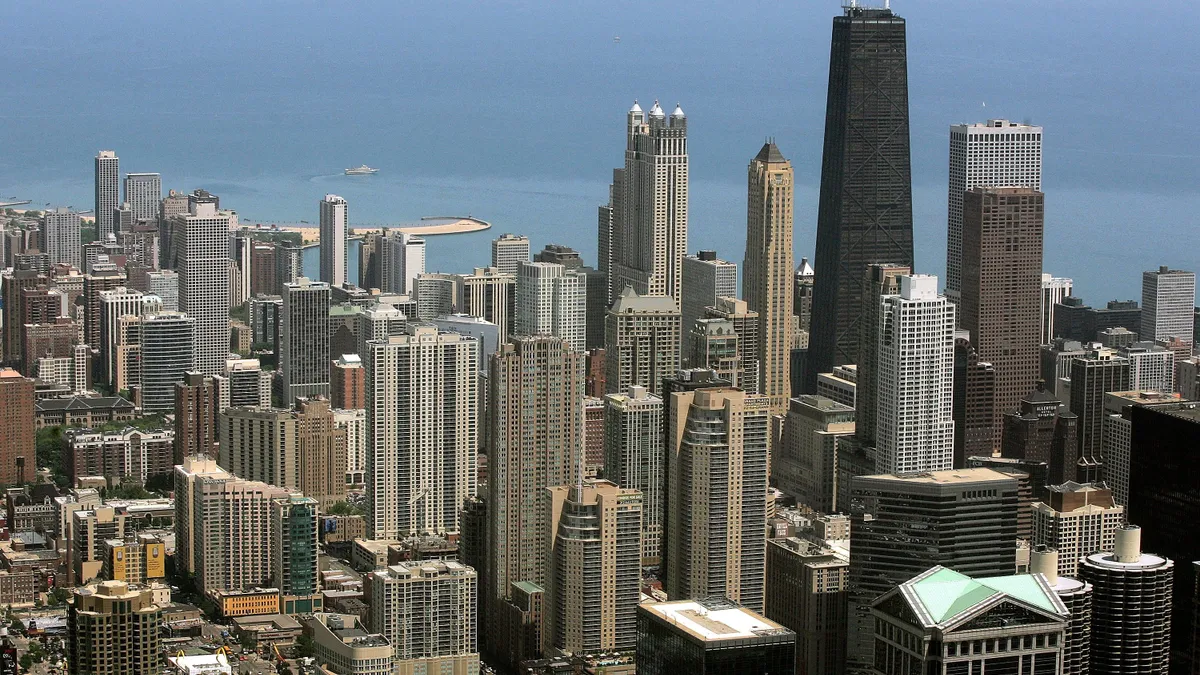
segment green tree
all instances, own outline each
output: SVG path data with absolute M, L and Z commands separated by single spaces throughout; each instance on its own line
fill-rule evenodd
M 345 501 L 337 501 L 326 510 L 326 514 L 338 516 L 359 515 L 364 515 L 365 511 L 360 507 L 350 504 Z

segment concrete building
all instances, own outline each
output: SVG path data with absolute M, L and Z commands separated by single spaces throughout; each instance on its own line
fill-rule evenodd
M 727 598 L 713 597 L 690 600 L 639 604 L 637 615 L 638 640 L 636 658 L 638 675 L 669 675 L 677 673 L 758 673 L 764 675 L 790 675 L 794 673 L 797 636 L 793 631 Z
M 71 211 L 65 207 L 59 207 L 55 209 L 46 211 L 43 218 L 42 243 L 45 252 L 49 255 L 51 264 L 62 263 L 78 268 L 83 268 L 81 237 L 81 219 L 79 214 Z
M 333 194 L 326 194 L 319 204 L 320 273 L 320 280 L 331 287 L 340 287 L 347 282 L 347 248 L 346 241 L 348 230 L 347 202 L 344 198 Z
M 124 180 L 124 201 L 130 205 L 134 222 L 141 220 L 151 220 L 157 222 L 159 217 L 162 199 L 162 186 L 160 173 L 127 173 Z
M 1042 127 L 1016 123 L 1002 119 L 993 119 L 983 123 L 951 125 L 948 207 L 947 296 L 957 301 L 963 286 L 964 246 L 964 193 L 976 187 L 991 186 L 1009 186 L 1041 190 L 1042 158 Z M 1040 342 L 1045 343 L 1051 335 Z
M 383 634 L 369 632 L 358 615 L 329 613 L 318 613 L 313 615 L 308 625 L 312 632 L 314 658 L 335 675 L 393 675 L 392 654 L 392 645 Z
M 1086 675 L 1091 672 L 1090 667 L 1092 620 L 1092 598 L 1093 588 L 1090 584 L 1071 577 L 1058 576 L 1059 553 L 1051 549 L 1037 547 L 1030 551 L 1030 574 L 1044 576 L 1047 582 L 1070 612 L 1063 645 L 1062 675 Z
M 832 373 L 822 373 L 817 376 L 817 395 L 823 396 L 849 407 L 857 409 L 857 366 L 852 364 L 835 367 Z
M 705 308 L 704 318 L 727 321 L 732 325 L 736 338 L 736 352 L 734 356 L 740 369 L 735 379 L 729 379 L 732 384 L 749 393 L 758 393 L 761 376 L 761 365 L 759 361 L 760 319 L 758 313 L 750 310 L 746 301 L 730 297 L 718 297 L 715 305 Z M 695 363 L 689 367 L 701 367 Z
M 417 311 L 416 318 L 424 321 L 428 321 L 455 313 L 455 288 L 457 276 L 453 274 L 441 273 L 424 273 L 417 276 L 415 282 L 415 296 L 417 304 Z
M 105 234 L 117 232 L 113 226 L 113 212 L 120 204 L 119 159 L 113 150 L 101 150 L 95 158 L 94 188 L 95 194 L 94 208 L 93 212 L 96 218 L 98 236 L 102 238 Z
M 1039 387 L 1022 398 L 1019 409 L 1003 416 L 1001 456 L 1011 459 L 1046 463 L 1049 470 L 1048 481 L 1053 485 L 1077 480 L 1081 473 L 1078 450 L 1078 416 L 1043 388 Z
M 506 233 L 491 241 L 491 267 L 496 269 L 501 273 L 515 276 L 519 273 L 520 263 L 530 261 L 530 243 L 527 236 Z
M 287 490 L 260 482 L 241 479 L 218 466 L 215 461 L 196 458 L 185 458 L 175 471 L 176 545 L 177 566 L 195 575 L 197 588 L 202 594 L 213 594 L 219 591 L 237 591 L 265 586 L 272 573 L 272 500 L 289 497 Z
M 1113 349 L 1117 349 L 1130 346 L 1138 341 L 1138 334 L 1123 327 L 1110 327 L 1098 332 L 1096 339 L 1102 346 Z
M 719 297 L 737 298 L 737 264 L 719 259 L 715 251 L 709 250 L 702 250 L 693 255 L 685 256 L 682 260 L 682 281 L 681 324 L 684 331 L 691 330 L 697 320 L 704 317 L 706 308 L 716 305 Z M 684 345 L 682 357 L 685 361 L 694 358 L 691 345 Z
M 1073 358 L 1071 368 L 1069 408 L 1078 418 L 1077 442 L 1078 447 L 1079 479 L 1084 482 L 1099 480 L 1103 473 L 1104 458 L 1101 453 L 1103 436 L 1104 408 L 1104 397 L 1107 392 L 1130 390 L 1130 365 L 1128 360 L 1107 349 L 1091 350 L 1086 356 Z
M 769 401 L 764 397 L 725 387 L 672 393 L 666 402 L 672 411 L 667 431 L 668 469 L 667 476 L 666 571 L 668 595 L 677 598 L 703 598 L 722 595 L 757 611 L 763 607 L 763 588 L 769 421 Z
M 623 394 L 608 394 L 604 399 L 604 464 L 603 475 L 618 485 L 639 491 L 642 495 L 641 528 L 642 565 L 653 566 L 661 563 L 663 527 L 666 516 L 665 482 L 666 454 L 663 443 L 663 399 L 636 385 Z
M 196 339 L 197 323 L 193 317 L 180 312 L 161 312 L 143 316 L 140 321 L 140 346 L 141 372 L 140 379 L 142 396 L 141 407 L 144 412 L 172 411 L 175 405 L 175 385 L 185 379 L 185 373 L 196 370 Z
M 35 449 L 34 380 L 24 377 L 12 368 L 0 368 L 0 408 L 6 412 L 0 416 L 0 482 L 9 485 L 22 484 L 32 479 L 35 472 Z
M 1054 336 L 1089 343 L 1097 339 L 1099 333 L 1109 328 L 1122 327 L 1136 333 L 1140 330 L 1140 321 L 1141 311 L 1136 300 L 1109 300 L 1103 308 L 1093 308 L 1087 305 L 1079 297 L 1067 296 L 1055 308 L 1055 323 Z
M 409 326 L 407 334 L 368 342 L 365 363 L 366 373 L 367 465 L 366 469 L 368 528 L 373 538 L 396 538 L 422 532 L 455 533 L 459 531 L 459 512 L 465 500 L 476 493 L 475 457 L 478 447 L 480 401 L 479 384 L 478 345 L 474 338 L 454 333 L 441 333 L 435 326 L 416 324 Z
M 875 673 L 882 675 L 901 675 L 914 672 L 933 673 L 988 672 L 998 672 L 1061 673 L 1070 611 L 1043 576 L 1026 574 L 973 578 L 942 566 L 935 566 L 887 593 L 873 602 Z M 927 649 L 926 644 L 939 644 L 939 649 Z
M 586 312 L 586 275 L 576 269 L 570 269 L 555 263 L 521 261 L 518 266 L 516 288 L 513 332 L 517 335 L 551 335 L 567 340 L 573 349 L 582 352 L 585 348 L 586 325 L 588 318 Z
M 631 287 L 625 287 L 609 309 L 606 320 L 606 386 L 609 393 L 619 393 L 634 385 L 646 387 L 652 393 L 660 393 L 662 379 L 675 373 L 680 367 L 679 347 L 681 334 L 680 313 L 672 297 L 661 295 L 641 296 Z
M 365 486 L 367 465 L 367 438 L 366 413 L 365 409 L 334 409 L 334 420 L 337 427 L 345 432 L 346 468 L 346 485 L 351 486 Z
M 67 606 L 67 654 L 68 672 L 72 675 L 103 673 L 114 675 L 136 675 L 160 671 L 162 659 L 160 637 L 161 607 L 154 601 L 154 592 L 147 588 L 132 587 L 121 581 L 105 581 L 73 590 Z
M 1040 319 L 1044 205 L 1044 196 L 1035 188 L 1008 187 L 998 188 L 975 187 L 963 196 L 962 277 L 960 323 L 968 331 L 981 361 L 992 363 L 996 373 L 993 433 L 994 449 L 999 446 L 1003 414 L 1016 409 L 1020 400 L 1039 378 Z
M 229 231 L 237 222 L 237 213 L 218 210 L 214 198 L 190 196 L 187 215 L 173 216 L 170 225 L 172 229 L 172 247 L 178 250 L 179 300 L 180 307 L 195 323 L 195 369 L 206 375 L 221 375 L 229 354 L 230 334 L 229 311 Z
M 587 480 L 572 486 L 548 487 L 544 498 L 549 512 L 547 539 L 551 544 L 548 554 L 550 561 L 546 598 L 542 652 L 547 655 L 566 653 L 581 654 L 631 651 L 636 645 L 636 608 L 640 601 L 642 506 L 642 495 L 638 490 L 618 487 L 616 483 L 605 480 Z
M 164 579 L 166 575 L 166 547 L 161 537 L 150 533 L 135 534 L 128 531 L 123 538 L 109 539 L 104 542 L 105 553 L 100 576 L 105 579 L 120 581 L 132 584 L 146 584 L 155 579 Z
M 1073 285 L 1073 280 L 1069 278 L 1055 277 L 1048 273 L 1042 272 L 1042 323 L 1040 344 L 1045 345 L 1050 343 L 1054 337 L 1054 315 L 1055 307 L 1067 297 L 1072 295 Z
M 844 673 L 846 659 L 845 630 L 847 615 L 849 564 L 848 558 L 827 547 L 805 539 L 789 537 L 768 539 L 766 559 L 766 586 L 764 615 L 796 633 L 796 673 Z
M 416 295 L 416 278 L 425 273 L 426 243 L 423 237 L 397 231 L 388 231 L 385 236 L 376 240 L 379 244 L 379 275 L 381 284 L 380 289 L 386 293 L 392 293 Z
M 424 561 L 399 564 L 371 572 L 366 585 L 370 595 L 370 625 L 372 630 L 384 636 L 392 644 L 394 666 L 396 675 L 417 675 L 436 672 L 448 675 L 472 675 L 480 671 L 475 616 L 476 607 L 477 577 L 475 570 L 453 561 Z
M 737 384 L 742 374 L 742 365 L 739 353 L 738 336 L 731 321 L 715 318 L 700 318 L 692 324 L 689 334 L 683 337 L 686 348 L 681 351 L 692 355 L 683 360 L 690 366 L 714 370 L 723 378 Z
M 1033 546 L 1041 546 L 1058 551 L 1058 574 L 1067 577 L 1078 578 L 1079 564 L 1081 559 L 1094 553 L 1113 551 L 1116 532 L 1124 525 L 1126 509 L 1113 500 L 1113 492 L 1102 484 L 1067 483 L 1049 486 L 1043 500 L 1033 504 Z
M 862 299 L 862 315 L 858 321 L 857 353 L 853 360 L 856 365 L 854 406 L 857 414 L 855 442 L 864 447 L 874 448 L 877 442 L 877 428 L 879 404 L 879 350 L 877 345 L 884 330 L 884 297 L 899 295 L 901 290 L 900 279 L 912 273 L 912 265 L 872 262 L 866 266 L 863 286 L 866 297 Z
M 223 390 L 220 394 L 220 407 L 236 406 L 251 407 L 270 407 L 271 403 L 272 373 L 263 370 L 259 359 L 228 359 L 225 376 L 220 382 Z
M 65 435 L 68 440 L 67 452 L 64 460 L 65 468 L 73 483 L 85 477 L 101 476 L 107 479 L 110 485 L 119 485 L 123 483 L 135 483 L 143 485 L 151 478 L 170 476 L 174 463 L 175 434 L 169 430 L 139 430 L 129 427 L 119 431 L 68 430 Z
M 475 268 L 471 274 L 457 275 L 455 306 L 458 312 L 489 321 L 499 327 L 499 342 L 506 342 L 514 324 L 516 275 L 503 273 L 497 267 Z M 599 317 L 593 322 L 600 322 Z
M 140 291 L 123 287 L 99 292 L 100 314 L 99 339 L 89 346 L 98 350 L 103 376 L 106 382 L 113 383 L 115 374 L 115 348 L 118 338 L 118 323 L 121 318 L 127 316 L 134 316 L 163 311 L 162 303 L 156 298 L 147 297 Z
M 517 336 L 492 356 L 488 380 L 489 394 L 487 445 L 489 488 L 486 497 L 488 565 L 484 578 L 488 587 L 480 594 L 488 623 L 489 651 L 498 654 L 508 653 L 504 635 L 516 628 L 500 614 L 512 597 L 514 584 L 525 581 L 544 589 L 547 580 L 548 516 L 539 506 L 541 493 L 546 487 L 577 484 L 584 447 L 583 399 L 584 379 L 584 355 L 571 349 L 563 339 L 546 336 L 527 337 Z
M 1171 269 L 1167 266 L 1162 266 L 1156 271 L 1143 272 L 1142 289 L 1142 308 L 1139 335 L 1143 341 L 1162 341 L 1177 337 L 1191 347 L 1194 341 L 1194 313 L 1196 289 L 1195 273 Z
M 954 306 L 937 292 L 937 278 L 929 275 L 900 276 L 900 294 L 881 297 L 880 331 L 875 338 L 878 397 L 876 415 L 876 473 L 907 473 L 945 470 L 953 467 L 953 416 Z
M 1015 565 L 1018 499 L 1018 479 L 988 468 L 950 470 L 904 476 L 861 476 L 853 479 L 851 489 L 851 527 L 854 550 L 850 565 L 848 663 L 852 667 L 870 667 L 873 655 L 874 621 L 871 612 L 871 601 L 932 565 L 942 565 L 974 577 L 1012 574 Z M 971 537 L 956 536 L 968 522 L 972 525 Z
M 328 400 L 321 398 L 306 399 L 301 398 L 294 409 L 232 407 L 222 412 L 219 418 L 220 434 L 220 465 L 238 477 L 295 490 L 315 499 L 324 507 L 345 499 L 346 433 L 336 425 Z
M 1065 379 L 1068 383 L 1070 379 L 1071 363 L 1077 356 L 1086 356 L 1089 352 L 1080 341 L 1063 338 L 1056 338 L 1050 343 L 1042 346 L 1040 352 L 1040 378 L 1044 383 L 1044 388 L 1051 394 L 1067 402 L 1069 392 L 1066 387 L 1060 392 L 1060 386 Z
M 804 505 L 820 513 L 835 513 L 843 508 L 837 501 L 836 449 L 839 439 L 855 434 L 855 412 L 852 408 L 820 395 L 802 395 L 791 400 L 789 411 L 783 420 L 781 444 L 772 454 L 771 475 L 775 485 Z
M 1171 623 L 1174 562 L 1162 556 L 1143 552 L 1141 546 L 1141 530 L 1134 525 L 1117 531 L 1114 551 L 1089 554 L 1080 563 L 1080 578 L 1093 586 L 1091 672 L 1100 673 L 1152 675 L 1169 673 L 1172 646 Z
M 686 115 L 678 105 L 669 118 L 656 101 L 647 114 L 635 103 L 627 115 L 625 160 L 623 170 L 614 173 L 610 204 L 612 215 L 608 234 L 602 233 L 602 239 L 612 242 L 608 252 L 608 261 L 601 260 L 600 269 L 608 274 L 614 299 L 629 285 L 640 296 L 667 296 L 678 306 L 681 300 L 682 262 L 687 246 L 688 218 L 688 160 Z
M 759 383 L 757 391 L 771 400 L 772 415 L 783 415 L 787 410 L 791 392 L 791 359 L 794 291 L 793 237 L 793 209 L 794 175 L 791 164 L 781 153 L 774 142 L 767 142 L 751 162 L 748 171 L 748 194 L 747 239 L 743 278 L 744 295 L 749 310 L 759 313 L 759 341 L 758 345 Z
M 283 284 L 283 298 L 280 331 L 279 365 L 283 378 L 284 403 L 290 405 L 295 398 L 329 394 L 330 331 L 329 320 L 330 286 L 326 283 L 312 281 L 302 276 L 297 282 Z
M 1130 390 L 1169 392 L 1175 391 L 1175 353 L 1163 346 L 1148 342 L 1136 342 L 1117 349 L 1117 354 L 1128 360 L 1130 369 Z

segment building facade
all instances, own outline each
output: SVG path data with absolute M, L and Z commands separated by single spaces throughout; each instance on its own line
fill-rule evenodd
M 830 372 L 835 365 L 857 362 L 865 291 L 863 285 L 867 264 L 885 262 L 911 266 L 913 261 L 913 235 L 905 20 L 889 10 L 850 6 L 833 23 L 816 245 L 813 316 L 823 318 L 812 325 L 808 370 L 811 384 L 818 373 Z
M 743 278 L 744 295 L 749 309 L 758 313 L 760 322 L 758 352 L 760 374 L 758 392 L 771 400 L 772 414 L 780 415 L 786 412 L 791 394 L 791 360 L 794 293 L 793 222 L 794 175 L 791 164 L 773 142 L 767 142 L 750 164 L 748 171 L 748 190 L 747 239 Z
M 610 394 L 604 397 L 604 424 L 602 432 L 604 451 L 603 475 L 618 485 L 639 491 L 642 495 L 641 530 L 642 564 L 651 566 L 661 563 L 663 527 L 666 514 L 665 484 L 666 454 L 663 443 L 663 399 L 636 385 L 623 394 Z
M 332 287 L 340 287 L 347 282 L 347 251 L 346 240 L 348 229 L 347 201 L 338 195 L 326 194 L 319 204 L 320 272 L 320 280 Z
M 679 349 L 681 333 L 679 308 L 671 297 L 661 295 L 641 296 L 631 287 L 626 287 L 613 303 L 606 316 L 606 386 L 609 393 L 619 393 L 634 385 L 644 387 L 654 394 L 660 392 L 662 379 L 676 373 L 680 365 Z
M 1022 187 L 1041 191 L 1042 155 L 1042 127 L 1016 123 L 1002 119 L 993 119 L 983 123 L 951 125 L 950 130 L 950 154 L 948 204 L 947 296 L 957 301 L 962 289 L 964 202 L 964 193 L 976 187 Z M 1070 280 L 1067 280 L 1067 290 L 1069 296 Z M 1041 343 L 1048 341 L 1049 336 L 1042 339 Z
M 996 373 L 993 433 L 994 449 L 998 448 L 1003 415 L 1017 408 L 1021 397 L 1029 392 L 1039 378 L 1040 320 L 1044 206 L 1044 195 L 1034 188 L 998 188 L 974 187 L 963 196 L 961 326 L 969 331 L 980 360 L 992 363 Z
M 724 596 L 754 610 L 762 610 L 765 545 L 769 419 L 768 398 L 728 388 L 711 388 L 672 393 L 666 403 L 672 410 L 667 436 L 668 461 L 667 483 L 666 572 L 668 595 L 677 598 L 704 598 L 716 595 Z
M 441 333 L 433 325 L 413 324 L 406 334 L 368 342 L 366 366 L 367 478 L 368 530 L 374 538 L 395 538 L 423 532 L 456 533 L 459 529 L 459 513 L 465 500 L 476 493 L 475 455 L 478 450 L 480 404 L 478 350 L 476 339 L 455 333 Z

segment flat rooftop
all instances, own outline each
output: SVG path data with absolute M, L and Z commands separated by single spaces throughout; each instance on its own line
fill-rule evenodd
M 709 600 L 691 600 L 675 602 L 653 603 L 641 605 L 643 609 L 671 623 L 677 628 L 705 641 L 744 639 L 767 635 L 775 635 L 791 632 L 785 627 L 735 603 L 721 599 L 716 602 Z
M 979 467 L 981 468 L 966 468 L 897 475 L 886 474 L 862 477 L 872 479 L 884 479 L 909 483 L 936 485 L 954 485 L 999 480 L 1014 480 L 1011 475 L 1002 473 L 990 468 Z

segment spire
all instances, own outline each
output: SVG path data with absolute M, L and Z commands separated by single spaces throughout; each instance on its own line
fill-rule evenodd
M 649 113 L 651 117 L 656 117 L 660 118 L 665 117 L 665 113 L 660 106 L 658 100 L 655 100 L 653 105 Z
M 636 98 L 633 104 L 628 113 L 639 113 L 643 112 Z
M 681 107 L 682 106 L 678 103 L 672 114 L 672 117 L 677 118 L 681 118 L 685 117 L 685 114 Z
M 773 139 L 768 139 L 764 144 L 759 153 L 756 156 L 754 160 L 769 163 L 782 163 L 787 161 L 773 141 Z

